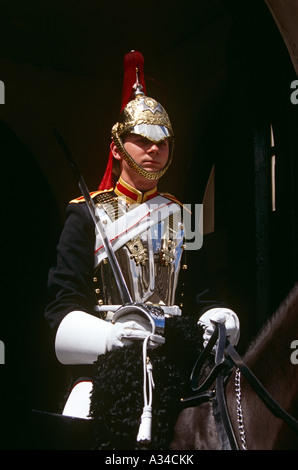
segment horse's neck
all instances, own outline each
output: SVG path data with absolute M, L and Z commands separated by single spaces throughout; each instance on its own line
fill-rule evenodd
M 265 326 L 251 346 L 245 356 L 245 361 L 248 365 L 264 384 L 270 388 L 270 383 L 274 384 L 275 389 L 279 386 L 282 388 L 285 382 L 289 383 L 289 379 L 298 385 L 298 365 L 293 365 L 291 361 L 291 345 L 293 341 L 298 339 L 298 283 L 287 297 L 269 322 Z

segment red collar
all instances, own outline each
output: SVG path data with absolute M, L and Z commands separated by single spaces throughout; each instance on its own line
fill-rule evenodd
M 142 192 L 133 187 L 127 183 L 120 177 L 116 185 L 114 190 L 116 194 L 120 197 L 125 198 L 128 203 L 138 203 L 140 204 L 155 197 L 158 193 L 157 191 L 157 187 L 151 190 L 146 192 Z

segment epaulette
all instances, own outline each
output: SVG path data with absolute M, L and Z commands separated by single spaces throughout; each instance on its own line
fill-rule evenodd
M 161 192 L 163 193 L 158 193 L 162 196 L 171 200 L 171 201 L 176 203 L 180 205 L 180 206 L 184 206 L 183 205 L 176 197 L 169 193 L 165 193 Z
M 102 190 L 94 191 L 89 193 L 91 198 L 93 199 L 97 196 L 103 193 L 107 193 L 112 192 L 114 188 L 113 188 L 106 190 Z M 69 202 L 70 203 L 80 203 L 85 202 L 85 200 L 84 196 L 80 196 L 80 197 L 74 199 Z
M 190 213 L 192 212 L 186 207 L 185 206 L 182 202 L 179 201 L 176 197 L 169 193 L 158 193 L 162 196 L 169 199 L 173 202 L 176 203 L 182 207 Z

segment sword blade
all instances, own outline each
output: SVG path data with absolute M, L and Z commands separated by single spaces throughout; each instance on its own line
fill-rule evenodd
M 96 208 L 84 179 L 78 168 L 70 151 L 65 141 L 57 129 L 54 129 L 55 136 L 63 151 L 71 168 L 78 185 L 84 198 L 96 228 L 102 239 L 103 244 L 115 278 L 123 304 L 133 303 L 119 264 L 109 239 L 107 236 L 100 218 L 96 212 Z

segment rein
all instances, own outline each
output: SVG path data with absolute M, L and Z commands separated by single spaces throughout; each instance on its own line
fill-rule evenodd
M 225 386 L 229 378 L 233 368 L 237 368 L 235 381 L 236 385 L 237 401 L 237 413 L 239 429 L 243 449 L 246 449 L 243 421 L 240 399 L 241 395 L 240 386 L 240 373 L 245 377 L 253 389 L 273 415 L 282 420 L 298 433 L 298 421 L 280 406 L 268 392 L 238 354 L 227 338 L 225 325 L 222 323 L 215 323 L 216 327 L 214 332 L 206 346 L 200 354 L 193 368 L 190 379 L 192 391 L 196 392 L 193 396 L 183 399 L 182 402 L 187 406 L 194 401 L 197 404 L 205 401 L 212 400 L 213 412 L 221 443 L 223 450 L 240 450 L 231 424 L 226 402 L 225 391 Z M 207 358 L 215 345 L 218 339 L 215 357 L 215 364 L 208 376 L 201 385 L 197 386 L 200 372 Z M 215 386 L 211 391 L 210 388 L 215 382 Z

